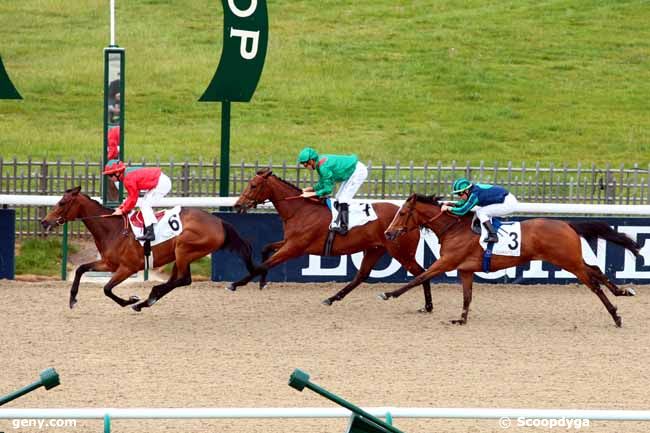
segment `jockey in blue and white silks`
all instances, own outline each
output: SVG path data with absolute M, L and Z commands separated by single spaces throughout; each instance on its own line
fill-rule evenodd
M 465 178 L 461 178 L 454 181 L 452 193 L 459 196 L 460 200 L 450 205 L 446 204 L 441 207 L 441 211 L 447 211 L 460 216 L 464 215 L 477 206 L 476 214 L 480 221 L 487 230 L 489 235 L 483 240 L 489 243 L 498 241 L 497 233 L 491 223 L 491 217 L 507 215 L 515 211 L 518 202 L 515 196 L 506 189 L 500 186 L 478 183 L 474 184 Z

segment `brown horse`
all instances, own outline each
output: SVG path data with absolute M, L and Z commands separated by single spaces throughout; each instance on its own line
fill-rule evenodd
M 251 179 L 235 204 L 235 208 L 241 213 L 267 200 L 271 201 L 283 221 L 284 239 L 265 246 L 262 251 L 263 263 L 249 276 L 231 285 L 231 290 L 246 284 L 257 275 L 261 275 L 260 288 L 265 287 L 267 270 L 285 261 L 307 254 L 322 255 L 328 234 L 328 229 L 331 219 L 331 212 L 322 200 L 298 198 L 302 190 L 272 174 L 269 169 L 262 169 Z M 336 236 L 332 246 L 331 255 L 338 256 L 364 251 L 364 256 L 359 270 L 351 282 L 333 296 L 323 301 L 324 305 L 330 305 L 335 301 L 340 301 L 350 292 L 368 277 L 373 267 L 386 251 L 397 260 L 410 272 L 416 276 L 425 271 L 415 260 L 415 255 L 420 236 L 419 232 L 412 232 L 401 238 L 399 242 L 390 242 L 383 235 L 398 207 L 390 203 L 376 203 L 372 205 L 379 218 L 362 226 L 352 228 L 346 236 Z M 428 312 L 432 310 L 430 282 L 426 279 L 421 282 L 423 286 L 425 301 L 424 310 Z
M 609 280 L 597 266 L 590 265 L 583 261 L 580 236 L 590 240 L 599 237 L 619 245 L 639 256 L 639 245 L 627 236 L 615 231 L 604 222 L 570 222 L 541 218 L 535 218 L 521 222 L 521 255 L 517 257 L 492 255 L 490 272 L 514 266 L 534 260 L 544 260 L 572 273 L 598 296 L 612 317 L 617 326 L 621 327 L 621 318 L 600 287 L 602 283 L 616 296 L 632 296 L 636 294 L 633 289 L 621 289 Z M 396 214 L 386 232 L 388 238 L 394 239 L 422 226 L 429 228 L 436 234 L 441 245 L 440 256 L 427 270 L 402 287 L 394 291 L 380 294 L 380 298 L 386 300 L 392 297 L 398 297 L 413 287 L 442 273 L 458 269 L 463 287 L 463 308 L 461 318 L 451 323 L 466 324 L 472 296 L 473 273 L 482 271 L 483 250 L 479 244 L 479 236 L 470 230 L 472 216 L 468 215 L 461 217 L 441 211 L 441 204 L 436 197 L 413 194 L 409 197 Z
M 80 186 L 67 191 L 53 209 L 41 222 L 42 226 L 48 230 L 57 225 L 77 219 L 82 220 L 92 235 L 101 256 L 100 260 L 80 265 L 76 271 L 70 294 L 69 307 L 73 308 L 77 302 L 76 298 L 81 277 L 86 271 L 106 271 L 114 273 L 104 288 L 104 294 L 123 307 L 137 303 L 140 299 L 136 296 L 131 296 L 127 301 L 112 293 L 113 288 L 130 276 L 144 268 L 144 250 L 129 228 L 125 226 L 125 217 L 109 216 L 113 211 L 80 192 Z M 133 306 L 134 310 L 139 311 L 144 307 L 150 307 L 174 288 L 191 284 L 190 263 L 216 250 L 226 248 L 238 254 L 244 261 L 249 272 L 253 272 L 255 268 L 252 258 L 252 249 L 249 243 L 241 238 L 233 226 L 217 217 L 199 209 L 183 208 L 179 215 L 183 229 L 180 235 L 152 247 L 153 266 L 157 267 L 175 261 L 170 278 L 167 282 L 153 287 L 147 300 Z

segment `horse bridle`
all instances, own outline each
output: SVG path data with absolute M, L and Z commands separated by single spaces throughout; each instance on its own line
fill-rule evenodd
M 72 219 L 68 219 L 64 216 L 60 216 L 54 221 L 58 226 L 62 225 L 67 222 L 76 221 L 81 221 L 100 218 L 104 218 L 112 215 L 108 214 L 106 215 L 98 215 L 83 217 L 79 217 Z M 62 213 L 67 214 L 67 212 L 74 201 L 74 199 L 72 199 L 67 202 L 63 208 Z M 123 214 L 122 216 L 124 220 L 124 228 L 126 232 L 128 229 L 128 216 Z
M 267 201 L 268 201 L 268 199 L 262 200 L 264 201 L 259 201 L 257 197 L 263 189 L 267 186 L 265 177 L 257 173 L 253 179 L 258 178 L 258 177 L 262 179 L 261 185 L 256 187 L 258 188 L 255 193 L 253 197 L 247 197 L 249 200 L 253 202 L 253 207 L 255 207 Z
M 418 227 L 425 226 L 425 227 L 435 221 L 439 218 L 446 213 L 441 210 L 438 214 L 428 219 L 421 224 L 412 226 L 414 227 L 406 229 L 407 232 L 411 231 Z M 440 237 L 455 224 L 460 221 L 460 217 L 453 215 L 449 215 L 455 218 L 447 225 L 443 227 L 437 235 L 439 237 Z M 412 216 L 415 211 L 414 206 L 409 206 L 408 214 L 406 219 L 404 225 L 408 225 L 408 221 Z

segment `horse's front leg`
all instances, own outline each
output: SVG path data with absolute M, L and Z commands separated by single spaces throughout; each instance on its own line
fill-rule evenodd
M 116 295 L 112 292 L 112 289 L 131 275 L 135 273 L 139 269 L 133 269 L 120 266 L 113 274 L 111 278 L 108 283 L 104 287 L 104 294 L 123 307 L 133 304 L 141 300 L 139 297 L 134 295 L 127 300 L 120 297 Z
M 333 302 L 341 300 L 369 276 L 374 266 L 386 251 L 386 248 L 374 248 L 364 251 L 364 256 L 359 270 L 350 283 L 349 283 L 333 296 L 323 300 L 321 304 L 330 306 Z
M 293 245 L 286 242 L 282 247 L 266 260 L 252 273 L 240 280 L 231 284 L 228 288 L 228 290 L 235 291 L 237 287 L 244 285 L 251 281 L 255 276 L 265 274 L 271 268 L 279 264 L 303 254 L 305 248 L 301 245 Z
M 75 276 L 70 290 L 69 307 L 72 309 L 77 303 L 77 296 L 81 277 L 85 273 L 89 271 L 109 271 L 110 269 L 107 263 L 102 260 L 98 260 L 93 262 L 83 264 L 78 267 L 75 272 Z
M 457 320 L 451 320 L 451 324 L 456 324 L 463 325 L 467 323 L 469 308 L 472 298 L 472 294 L 474 273 L 470 271 L 459 271 L 461 281 L 463 288 L 463 308 L 461 318 Z
M 282 247 L 286 241 L 283 238 L 283 240 L 276 242 L 271 243 L 264 246 L 261 252 L 262 256 L 262 262 L 264 262 L 274 253 Z M 265 270 L 260 277 L 259 286 L 260 290 L 266 287 L 267 283 L 266 278 L 267 278 L 268 270 Z
M 390 292 L 383 292 L 378 295 L 378 299 L 387 300 L 390 298 L 397 298 L 414 287 L 424 283 L 425 282 L 442 273 L 450 271 L 456 268 L 456 262 L 452 263 L 442 257 L 440 257 L 436 262 L 425 271 L 414 278 L 409 282 L 400 288 Z

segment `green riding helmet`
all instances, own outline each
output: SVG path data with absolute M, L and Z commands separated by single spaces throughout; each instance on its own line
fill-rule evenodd
M 303 164 L 309 161 L 310 160 L 318 161 L 318 154 L 314 149 L 309 147 L 304 147 L 300 152 L 298 158 L 298 162 L 299 164 Z
M 464 191 L 472 187 L 472 183 L 467 179 L 465 178 L 458 178 L 454 183 L 452 189 L 452 193 L 455 194 L 459 194 Z

